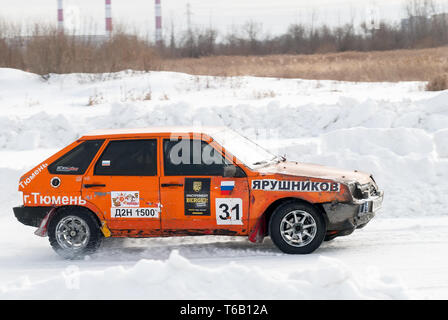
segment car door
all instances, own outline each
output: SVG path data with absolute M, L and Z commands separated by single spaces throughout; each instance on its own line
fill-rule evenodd
M 130 236 L 135 235 L 160 235 L 160 208 L 158 162 L 157 154 L 158 141 L 155 137 L 146 139 L 130 139 L 110 140 L 102 153 L 83 179 L 82 189 L 83 197 L 96 205 L 104 214 L 108 227 L 119 236 L 121 231 Z
M 244 234 L 247 230 L 247 226 L 249 207 L 249 191 L 247 178 L 242 170 L 244 176 L 236 177 L 223 177 L 224 167 L 232 164 L 222 155 L 220 146 L 210 144 L 206 141 L 195 139 L 185 139 L 179 140 L 163 139 L 163 171 L 160 181 L 161 202 L 163 206 L 162 223 L 162 231 L 166 234 L 221 234 L 230 235 Z

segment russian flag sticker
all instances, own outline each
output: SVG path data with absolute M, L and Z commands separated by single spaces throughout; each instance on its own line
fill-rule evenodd
M 235 183 L 234 181 L 222 181 L 221 184 L 221 195 L 230 195 L 231 191 L 234 189 Z

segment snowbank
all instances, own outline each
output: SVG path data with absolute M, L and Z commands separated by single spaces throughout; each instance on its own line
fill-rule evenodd
M 167 72 L 146 73 L 127 71 L 112 74 L 94 75 L 81 74 L 53 75 L 46 81 L 36 75 L 10 69 L 0 69 L 0 222 L 1 246 L 0 299 L 25 298 L 182 299 L 408 299 L 407 291 L 396 278 L 392 278 L 375 269 L 362 270 L 368 262 L 395 266 L 397 275 L 403 270 L 414 279 L 421 279 L 417 288 L 428 287 L 427 279 L 436 287 L 446 273 L 439 273 L 442 254 L 433 255 L 434 243 L 438 243 L 436 253 L 445 251 L 446 224 L 439 230 L 422 228 L 403 233 L 383 228 L 400 226 L 405 216 L 422 223 L 414 217 L 447 216 L 448 172 L 448 92 L 425 92 L 420 89 L 425 85 L 417 82 L 387 83 L 360 83 L 243 77 L 206 77 Z M 309 259 L 281 255 L 272 245 L 257 249 L 225 242 L 222 246 L 206 237 L 189 244 L 183 239 L 164 239 L 170 246 L 149 247 L 151 254 L 134 256 L 134 247 L 130 252 L 133 258 L 101 255 L 75 265 L 62 261 L 50 248 L 46 238 L 37 238 L 32 234 L 33 228 L 18 224 L 10 209 L 18 203 L 17 181 L 23 173 L 81 135 L 94 129 L 192 124 L 197 125 L 224 125 L 241 132 L 291 159 L 371 172 L 385 193 L 384 208 L 372 224 L 383 221 L 382 225 L 369 234 L 368 228 L 359 231 L 346 240 L 342 238 L 338 243 L 325 243 L 322 250 Z M 168 252 L 180 242 L 198 264 L 191 262 L 174 251 L 168 258 Z M 427 253 L 426 258 L 417 258 L 417 269 L 426 271 L 413 273 L 416 252 Z M 350 263 L 350 267 L 338 260 L 341 256 Z M 322 252 L 339 258 L 322 257 Z M 158 238 L 144 243 L 158 243 Z
M 444 129 L 437 131 L 434 135 L 434 140 L 436 147 L 436 149 L 437 153 L 440 158 L 448 158 L 448 129 Z
M 266 273 L 262 267 L 244 266 L 234 262 L 218 267 L 211 267 L 195 265 L 185 258 L 179 255 L 177 251 L 173 251 L 167 261 L 141 260 L 130 268 L 118 267 L 111 267 L 104 270 L 83 272 L 75 265 L 68 266 L 63 272 L 51 279 L 32 283 L 25 277 L 20 280 L 0 287 L 0 299 L 24 299 L 36 297 L 43 299 L 203 299 L 371 299 L 404 299 L 408 297 L 400 283 L 393 278 L 380 275 L 376 270 L 371 270 L 362 278 L 355 276 L 349 268 L 336 259 L 320 258 L 312 269 L 298 269 L 294 272 L 273 274 Z
M 53 75 L 46 82 L 34 75 L 11 69 L 0 69 L 0 152 L 23 152 L 41 149 L 59 149 L 92 129 L 176 125 L 207 125 L 228 126 L 243 133 L 293 160 L 317 163 L 371 172 L 386 193 L 382 216 L 448 215 L 445 197 L 448 190 L 448 92 L 425 92 L 420 90 L 422 83 L 361 83 L 242 77 L 207 77 L 168 72 L 155 72 L 147 73 L 127 71 L 112 74 L 94 75 L 81 74 Z M 30 156 L 26 170 L 36 164 Z M 17 87 L 23 88 L 24 94 L 16 94 Z M 16 181 L 8 181 L 14 186 Z

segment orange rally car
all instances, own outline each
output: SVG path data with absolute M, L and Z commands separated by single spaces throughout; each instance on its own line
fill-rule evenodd
M 63 257 L 72 259 L 93 253 L 100 245 L 103 237 L 145 237 L 209 235 L 247 236 L 251 242 L 260 242 L 268 234 L 281 251 L 294 254 L 312 253 L 325 240 L 349 234 L 367 224 L 381 206 L 383 197 L 371 175 L 356 171 L 343 170 L 317 165 L 286 161 L 285 157 L 278 157 L 234 131 L 224 128 L 207 128 L 197 132 L 189 128 L 150 128 L 138 129 L 97 131 L 82 137 L 41 163 L 21 177 L 18 188 L 23 194 L 23 205 L 13 209 L 16 217 L 22 224 L 38 227 L 35 233 L 40 236 L 48 235 L 51 246 Z

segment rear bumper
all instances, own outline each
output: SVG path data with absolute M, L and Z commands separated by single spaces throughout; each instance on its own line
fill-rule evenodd
M 14 214 L 18 221 L 27 226 L 39 227 L 43 219 L 46 215 L 53 207 L 29 207 L 22 206 L 13 208 Z

